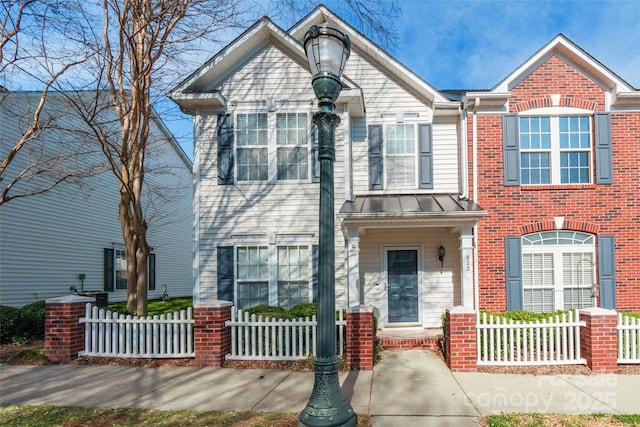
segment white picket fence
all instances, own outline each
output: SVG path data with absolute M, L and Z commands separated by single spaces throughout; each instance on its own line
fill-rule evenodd
M 237 315 L 232 309 L 232 319 L 226 322 L 226 326 L 231 327 L 231 353 L 225 357 L 229 360 L 273 360 L 284 361 L 301 359 L 316 355 L 317 316 L 289 320 L 266 318 L 238 310 Z M 344 353 L 346 322 L 342 310 L 338 310 L 336 323 L 337 331 L 337 352 L 340 356 Z
M 478 365 L 545 365 L 586 364 L 585 359 L 580 356 L 580 327 L 586 324 L 579 321 L 578 310 L 540 321 L 532 322 L 514 321 L 483 313 L 480 323 L 477 327 L 477 345 Z
M 182 358 L 195 357 L 193 341 L 193 328 L 194 322 L 192 308 L 171 314 L 142 317 L 123 315 L 86 304 L 85 317 L 80 319 L 80 323 L 85 323 L 85 350 L 79 352 L 79 356 L 113 357 L 132 358 Z
M 640 364 L 640 319 L 635 318 L 623 315 L 622 313 L 618 313 L 618 320 L 617 324 L 618 336 L 618 363 L 629 364 Z

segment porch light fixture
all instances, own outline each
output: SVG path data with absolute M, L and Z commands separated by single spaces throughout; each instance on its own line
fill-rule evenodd
M 318 128 L 318 157 L 320 165 L 319 233 L 318 278 L 318 326 L 314 386 L 308 403 L 299 416 L 299 426 L 355 426 L 355 415 L 352 408 L 343 395 L 338 382 L 338 366 L 336 353 L 335 304 L 335 258 L 334 231 L 335 227 L 333 162 L 335 161 L 335 129 L 340 121 L 339 116 L 334 113 L 335 103 L 342 88 L 340 78 L 350 53 L 351 44 L 348 36 L 337 30 L 324 24 L 312 26 L 305 35 L 303 43 L 312 76 L 312 85 L 319 102 L 319 111 L 312 117 Z
M 443 271 L 443 266 L 445 254 L 445 247 L 441 244 L 438 250 L 438 258 L 441 263 L 441 274 Z

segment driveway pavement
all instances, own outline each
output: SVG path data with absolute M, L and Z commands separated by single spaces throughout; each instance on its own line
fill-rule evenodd
M 545 376 L 474 373 L 451 373 L 442 360 L 428 350 L 384 351 L 382 362 L 372 371 L 353 371 L 339 374 L 342 388 L 356 413 L 369 413 L 374 426 L 475 426 L 479 416 L 513 412 L 558 413 L 606 413 L 619 414 L 640 413 L 640 375 L 567 375 Z M 169 409 L 222 410 L 246 410 L 280 412 L 299 412 L 305 407 L 313 386 L 313 373 L 272 370 L 252 370 L 190 367 L 136 368 L 108 365 L 92 366 L 76 365 L 24 366 L 0 365 L 0 405 L 56 405 Z

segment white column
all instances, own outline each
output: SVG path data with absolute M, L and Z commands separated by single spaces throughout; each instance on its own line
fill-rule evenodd
M 474 308 L 473 268 L 473 243 L 472 228 L 466 228 L 461 231 L 460 236 L 461 272 L 461 305 L 468 308 Z
M 360 305 L 360 285 L 359 262 L 359 254 L 360 250 L 359 248 L 360 238 L 357 230 L 349 230 L 347 238 L 347 249 L 348 271 L 348 307 L 354 307 Z

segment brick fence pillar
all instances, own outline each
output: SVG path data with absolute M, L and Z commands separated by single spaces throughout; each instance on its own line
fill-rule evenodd
M 346 344 L 346 352 L 347 362 L 352 370 L 372 370 L 374 365 L 374 344 L 375 336 L 373 307 L 367 306 L 358 306 L 347 309 Z
M 68 362 L 77 357 L 79 352 L 84 349 L 84 334 L 85 328 L 84 324 L 80 324 L 79 319 L 85 315 L 85 308 L 87 303 L 95 304 L 95 298 L 75 295 L 67 296 L 46 300 L 45 304 L 45 329 L 44 352 L 45 356 L 54 362 Z
M 477 353 L 476 312 L 472 309 L 460 306 L 457 306 L 446 310 L 446 331 L 445 335 L 446 351 L 446 359 L 448 367 L 453 371 L 462 372 L 475 372 L 477 369 Z
M 202 366 L 221 367 L 225 360 L 225 356 L 230 353 L 231 347 L 231 335 L 230 328 L 225 326 L 225 322 L 231 320 L 231 314 L 233 307 L 233 303 L 228 301 L 214 300 L 206 303 L 194 304 L 194 338 L 195 362 Z
M 580 310 L 579 315 L 580 320 L 585 322 L 585 326 L 581 332 L 581 354 L 586 359 L 587 365 L 592 371 L 602 373 L 608 373 L 617 372 L 618 368 L 617 363 L 617 316 L 615 311 L 596 307 L 587 309 Z

